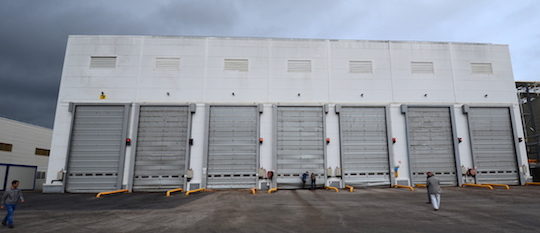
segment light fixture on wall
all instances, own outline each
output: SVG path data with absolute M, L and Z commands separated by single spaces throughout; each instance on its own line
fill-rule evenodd
M 297 93 L 297 96 L 300 97 L 301 95 L 301 93 Z
M 235 92 L 232 92 L 231 95 L 234 96 L 235 96 Z
M 101 92 L 100 97 L 99 95 L 99 99 L 103 100 L 106 99 L 106 96 L 104 92 Z
M 488 94 L 486 94 L 485 93 L 484 98 L 488 98 Z
M 166 92 L 166 95 L 169 96 L 170 96 L 170 92 Z
M 361 97 L 363 98 L 364 97 L 364 93 L 361 93 L 360 96 Z
M 425 92 L 424 97 L 428 97 L 428 94 L 426 93 Z

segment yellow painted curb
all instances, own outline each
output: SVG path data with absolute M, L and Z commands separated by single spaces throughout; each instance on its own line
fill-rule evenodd
M 540 182 L 528 182 L 524 184 L 526 185 L 524 186 L 532 185 L 536 186 L 540 186 Z
M 495 187 L 502 187 L 506 189 L 507 190 L 511 189 L 510 188 L 509 185 L 503 184 L 485 184 L 483 185 L 487 185 Z
M 414 191 L 415 189 L 413 187 L 405 185 L 395 185 L 392 187 L 397 188 L 405 188 L 411 190 L 409 191 Z
M 491 185 L 477 184 L 464 184 L 461 186 L 466 187 L 477 187 L 486 188 L 492 190 L 493 190 L 493 187 Z
M 181 192 L 184 190 L 181 188 L 176 188 L 178 189 L 173 189 L 169 190 L 166 192 L 166 196 L 168 197 L 172 194 L 170 193 L 177 192 Z
M 109 191 L 105 192 L 101 192 L 96 195 L 96 198 L 100 198 L 103 195 L 105 195 L 119 193 L 128 192 L 128 189 L 120 189 L 122 190 Z
M 335 187 L 326 186 L 325 189 L 331 189 L 337 191 L 335 192 L 339 192 L 339 189 Z
M 192 193 L 200 192 L 204 192 L 206 190 L 203 188 L 199 188 L 201 189 L 198 189 L 187 191 L 185 195 L 187 196 L 191 194 Z

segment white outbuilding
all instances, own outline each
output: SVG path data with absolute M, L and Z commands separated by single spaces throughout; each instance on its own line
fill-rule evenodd
M 20 188 L 24 190 L 41 190 L 45 179 L 48 163 L 52 133 L 51 129 L 46 128 L 0 117 L 0 190 L 5 190 L 10 187 L 12 180 L 20 180 Z

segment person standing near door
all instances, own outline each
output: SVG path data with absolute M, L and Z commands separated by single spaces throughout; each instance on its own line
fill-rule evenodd
M 316 187 L 316 175 L 315 173 L 311 173 L 311 177 L 310 175 L 311 181 L 311 189 L 315 189 Z
M 305 185 L 307 181 L 307 179 L 309 175 L 308 171 L 306 171 L 306 172 L 302 174 L 301 178 L 302 182 L 302 189 L 306 188 L 305 187 Z
M 11 184 L 12 184 L 10 189 L 5 191 L 0 201 L 0 208 L 6 208 L 7 212 L 6 216 L 4 217 L 2 221 L 2 225 L 6 226 L 6 225 L 10 228 L 14 228 L 13 222 L 13 218 L 15 209 L 18 202 L 24 203 L 24 199 L 22 194 L 22 190 L 18 189 L 19 184 L 19 180 L 13 180 Z
M 428 175 L 427 184 L 427 189 L 428 193 L 430 196 L 431 203 L 435 211 L 438 211 L 440 207 L 440 203 L 441 197 L 440 198 L 441 193 L 440 182 L 438 178 L 436 178 L 432 172 L 428 172 L 427 175 Z

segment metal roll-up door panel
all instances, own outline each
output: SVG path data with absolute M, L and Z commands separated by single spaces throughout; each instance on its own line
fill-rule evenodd
M 106 190 L 112 190 L 121 188 L 121 171 L 124 154 L 123 153 L 126 122 L 127 118 L 125 112 L 127 110 L 125 106 L 107 105 L 80 105 L 75 107 L 75 114 L 73 123 L 68 162 L 66 191 L 71 192 L 98 192 Z
M 345 184 L 352 185 L 390 185 L 389 161 L 388 144 L 386 121 L 386 112 L 384 107 L 342 107 L 339 113 L 341 135 L 342 173 Z
M 410 163 L 413 184 L 422 184 L 426 182 L 426 172 L 431 171 L 437 176 L 443 185 L 457 185 L 456 167 L 453 137 L 453 130 L 450 109 L 447 107 L 409 107 L 407 113 L 407 122 Z
M 476 177 L 477 183 L 494 183 L 514 185 L 519 185 L 519 176 L 515 150 L 513 130 L 509 108 L 498 107 L 471 107 L 468 113 L 471 132 L 472 149 L 474 158 L 474 164 L 478 171 Z
M 276 142 L 277 150 L 277 183 L 279 188 L 298 188 L 302 187 L 301 175 L 306 171 L 317 174 L 317 179 L 316 183 L 323 186 L 325 182 L 324 159 L 324 115 L 322 106 L 308 107 L 303 107 L 277 106 L 277 135 Z M 308 177 L 308 184 L 310 182 Z
M 184 175 L 186 167 L 186 162 L 187 146 L 189 127 L 189 110 L 188 106 L 140 106 L 136 148 L 135 167 L 133 181 L 133 191 L 161 191 L 176 188 L 182 188 L 184 184 Z
M 210 106 L 210 116 L 208 142 L 207 187 L 216 189 L 231 188 L 251 188 L 256 187 L 257 179 L 256 175 L 258 166 L 258 112 L 256 106 Z

